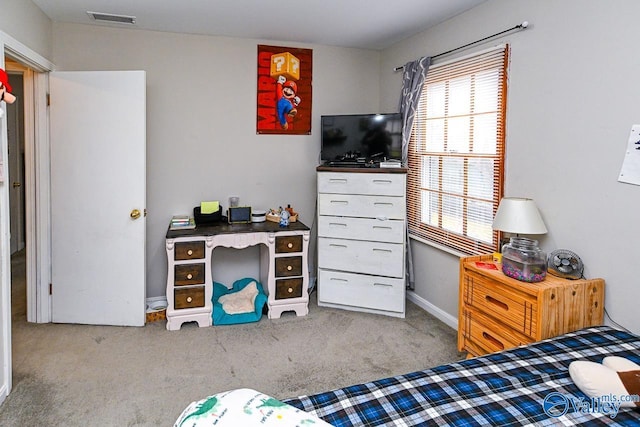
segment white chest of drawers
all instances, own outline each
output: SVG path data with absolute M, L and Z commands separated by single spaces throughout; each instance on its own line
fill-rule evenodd
M 317 168 L 318 205 L 318 305 L 360 311 L 383 314 L 396 317 L 404 317 L 405 313 L 406 169 L 351 169 L 322 167 Z

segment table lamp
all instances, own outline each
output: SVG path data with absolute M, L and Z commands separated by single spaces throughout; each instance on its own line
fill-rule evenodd
M 547 229 L 533 200 L 525 198 L 503 198 L 500 203 L 493 222 L 493 229 L 516 234 L 516 237 L 511 237 L 509 242 L 502 247 L 502 270 L 505 275 L 526 282 L 538 282 L 544 280 L 547 271 L 546 254 L 538 248 L 537 240 L 519 237 L 519 234 L 547 234 Z
M 548 232 L 533 199 L 511 197 L 501 199 L 500 203 L 493 222 L 493 229 L 516 234 L 544 234 Z

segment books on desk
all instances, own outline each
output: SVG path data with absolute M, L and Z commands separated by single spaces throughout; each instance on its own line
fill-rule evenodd
M 402 163 L 400 161 L 396 160 L 388 160 L 386 161 L 381 161 L 379 165 L 380 168 L 400 168 L 402 167 Z
M 170 230 L 184 230 L 195 229 L 196 227 L 194 218 L 187 215 L 174 215 L 171 220 L 170 226 Z

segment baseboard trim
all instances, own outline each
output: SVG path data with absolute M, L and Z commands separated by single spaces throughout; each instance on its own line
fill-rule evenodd
M 407 291 L 406 295 L 408 300 L 409 300 L 423 309 L 452 328 L 458 331 L 458 320 L 456 317 L 452 316 L 443 310 L 418 295 L 413 291 Z

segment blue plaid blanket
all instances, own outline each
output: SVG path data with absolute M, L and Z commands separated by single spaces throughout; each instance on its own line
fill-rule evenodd
M 617 411 L 607 405 L 590 399 L 575 386 L 568 373 L 568 365 L 575 360 L 588 360 L 600 363 L 605 356 L 618 355 L 640 364 L 640 337 L 605 326 L 584 329 L 521 347 L 403 375 L 351 386 L 327 392 L 285 400 L 289 404 L 319 417 L 336 427 L 349 426 L 416 426 L 439 425 L 464 426 L 492 426 L 603 425 L 640 426 L 640 409 L 621 408 Z

